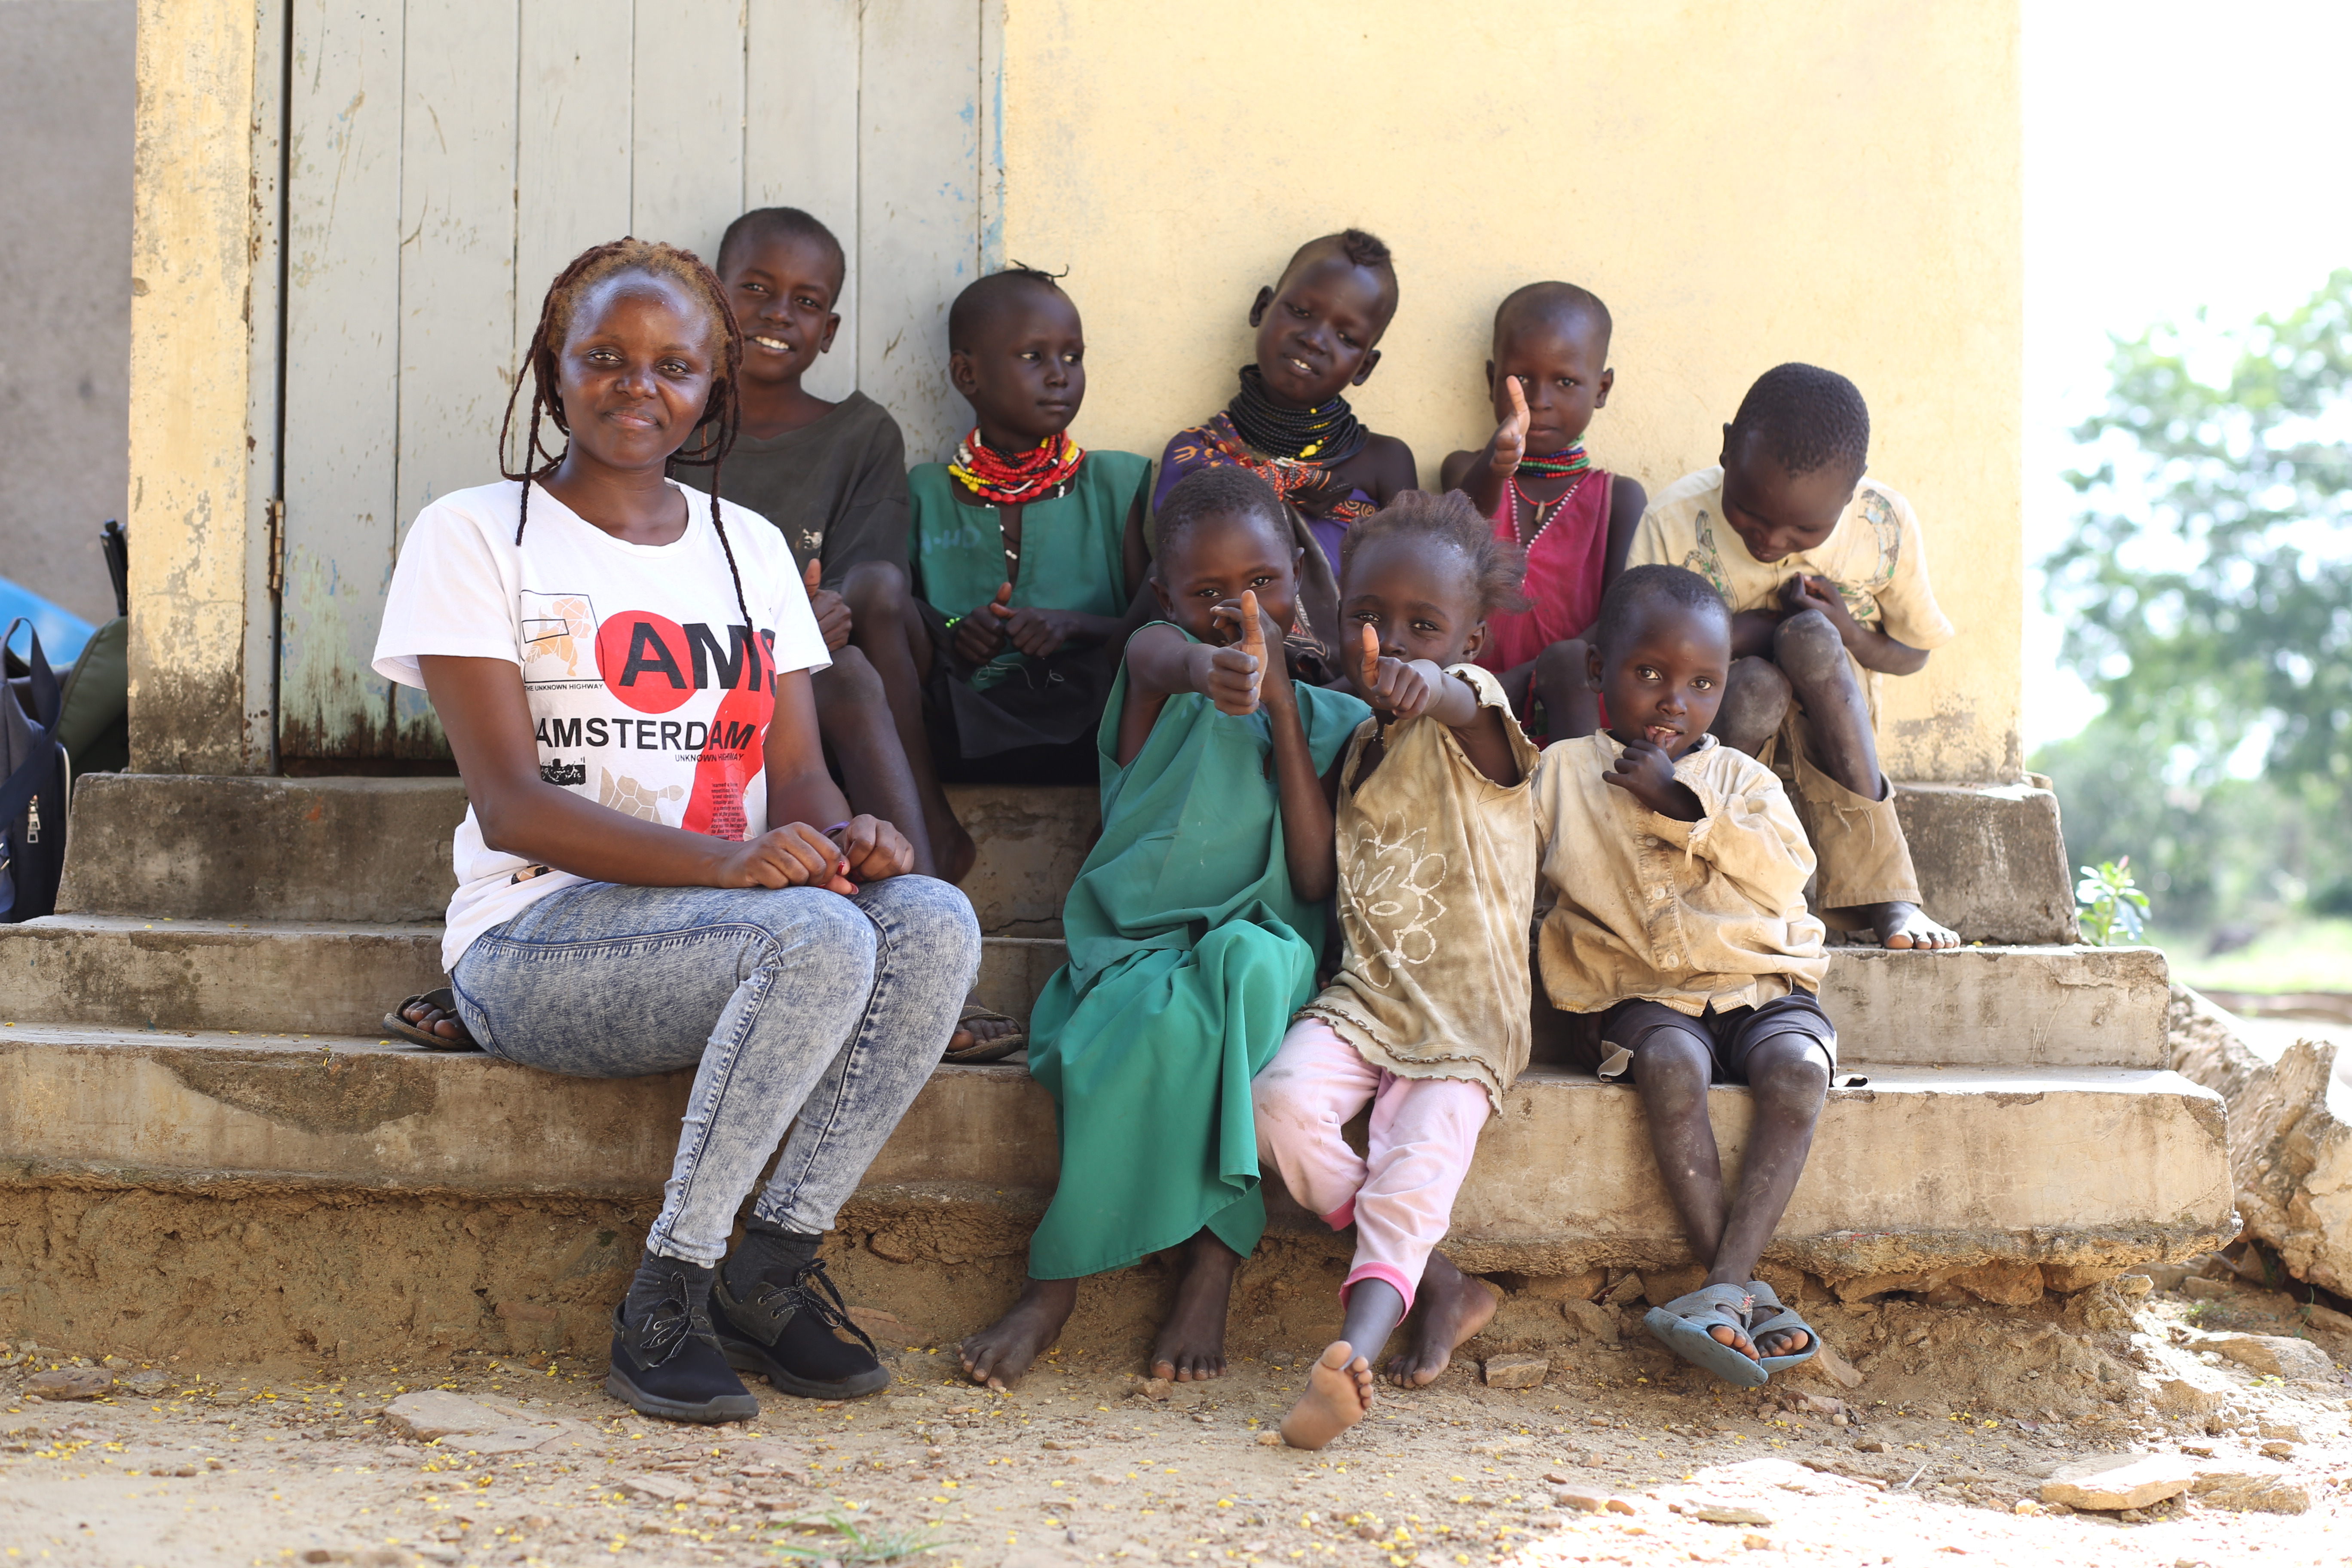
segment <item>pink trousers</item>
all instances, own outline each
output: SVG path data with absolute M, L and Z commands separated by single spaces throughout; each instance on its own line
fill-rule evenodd
M 1396 1288 L 1410 1310 L 1430 1252 L 1449 1229 L 1452 1205 L 1472 1160 L 1478 1134 L 1491 1110 L 1483 1087 L 1459 1079 L 1402 1079 L 1373 1066 L 1323 1020 L 1305 1016 L 1292 1023 L 1275 1058 L 1253 1080 L 1259 1160 L 1277 1170 L 1293 1196 L 1338 1231 L 1353 1222 L 1359 1233 L 1354 1260 L 1340 1294 L 1363 1279 L 1378 1279 Z M 1342 1127 L 1369 1101 L 1372 1105 L 1367 1156 L 1359 1156 L 1342 1137 Z

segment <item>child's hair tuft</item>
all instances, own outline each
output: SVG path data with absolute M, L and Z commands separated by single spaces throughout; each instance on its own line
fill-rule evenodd
M 720 515 L 719 468 L 735 441 L 740 423 L 740 376 L 743 338 L 717 275 L 693 252 L 662 243 L 627 237 L 590 247 L 567 265 L 550 286 L 503 416 L 498 442 L 501 477 L 523 482 L 515 542 L 520 547 L 525 532 L 531 488 L 554 473 L 566 452 L 548 451 L 541 437 L 541 418 L 543 412 L 567 438 L 571 433 L 561 398 L 558 358 L 582 296 L 607 279 L 633 272 L 677 282 L 700 303 L 719 349 L 711 393 L 697 426 L 702 445 L 673 454 L 671 462 L 711 468 L 710 518 L 728 562 L 746 626 L 756 628 Z M 524 445 L 518 468 L 507 466 L 513 416 L 526 374 L 533 388 Z
M 1248 469 L 1235 465 L 1200 468 L 1180 479 L 1156 510 L 1153 522 L 1153 568 L 1155 575 L 1176 541 L 1200 523 L 1213 517 L 1234 516 L 1261 520 L 1277 539 L 1288 541 L 1291 531 L 1284 503 L 1270 486 Z
M 1391 252 L 1385 243 L 1367 231 L 1349 226 L 1336 237 L 1337 247 L 1351 264 L 1368 269 L 1394 271 Z
M 1664 564 L 1649 564 L 1629 567 L 1612 582 L 1605 593 L 1590 637 L 1591 645 L 1609 657 L 1638 611 L 1650 605 L 1663 603 L 1696 614 L 1704 614 L 1720 618 L 1728 629 L 1731 613 L 1724 598 L 1705 577 L 1684 567 Z
M 1857 480 L 1866 467 L 1870 416 L 1855 384 L 1835 372 L 1800 363 L 1788 363 L 1768 371 L 1750 386 L 1733 419 L 1731 435 L 1760 441 L 1762 449 L 1792 476 L 1812 472 L 1833 463 L 1843 465 Z
M 1035 286 L 1061 294 L 1060 279 L 1067 276 L 1067 268 L 1058 275 L 1016 261 L 995 272 L 975 280 L 960 292 L 950 305 L 948 321 L 949 345 L 951 352 L 968 352 L 979 327 L 1018 294 Z
M 1286 279 L 1309 258 L 1327 252 L 1339 254 L 1352 266 L 1383 275 L 1386 282 L 1385 291 L 1390 310 L 1393 310 L 1399 286 L 1391 249 L 1382 240 L 1367 231 L 1351 226 L 1337 233 L 1319 237 L 1300 245 L 1285 266 L 1282 277 Z
M 1386 538 L 1425 540 L 1454 550 L 1467 564 L 1479 619 L 1498 611 L 1516 612 L 1528 607 L 1520 589 L 1527 564 L 1519 548 L 1497 536 L 1490 521 L 1481 517 L 1468 497 L 1458 490 L 1437 494 L 1410 489 L 1397 495 L 1387 507 L 1351 525 L 1343 536 L 1341 559 L 1342 590 L 1348 567 L 1364 545 Z
M 837 296 L 846 278 L 846 256 L 840 240 L 828 226 L 805 210 L 786 205 L 748 210 L 728 225 L 718 247 L 716 271 L 723 276 L 728 270 L 730 259 L 740 247 L 763 239 L 781 238 L 812 241 L 823 247 L 832 257 L 835 277 L 835 289 Z

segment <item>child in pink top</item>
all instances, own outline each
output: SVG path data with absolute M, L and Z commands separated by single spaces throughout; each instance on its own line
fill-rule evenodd
M 1586 647 L 1581 636 L 1593 622 L 1605 585 L 1622 571 L 1647 497 L 1639 482 L 1591 467 L 1582 444 L 1583 433 L 1614 384 L 1607 362 L 1612 327 L 1607 307 L 1588 290 L 1561 282 L 1538 282 L 1513 291 L 1496 310 L 1493 353 L 1486 371 L 1499 425 L 1494 439 L 1480 452 L 1454 452 L 1440 469 L 1444 487 L 1465 490 L 1502 538 L 1525 552 L 1527 611 L 1491 616 L 1486 644 L 1475 661 L 1499 677 L 1518 714 L 1552 740 L 1592 733 L 1601 722 L 1596 700 L 1585 679 Z M 1545 711 L 1540 727 L 1531 721 L 1538 706 Z

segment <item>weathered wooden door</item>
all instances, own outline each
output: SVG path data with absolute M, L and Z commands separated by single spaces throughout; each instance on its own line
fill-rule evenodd
M 998 172 L 994 100 L 1000 0 L 288 0 L 283 321 L 283 591 L 279 614 L 278 749 L 286 759 L 398 759 L 439 755 L 442 740 L 420 693 L 389 686 L 368 667 L 404 529 L 434 497 L 496 478 L 499 418 L 549 280 L 585 247 L 630 233 L 692 247 L 710 259 L 724 226 L 747 206 L 791 204 L 812 211 L 838 233 L 850 258 L 840 335 L 809 384 L 824 396 L 861 388 L 897 413 L 915 461 L 945 455 L 964 414 L 945 380 L 945 308 L 981 267 Z

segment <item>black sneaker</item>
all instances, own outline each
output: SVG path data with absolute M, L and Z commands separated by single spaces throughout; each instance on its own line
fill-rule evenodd
M 643 1414 L 669 1420 L 710 1424 L 756 1418 L 761 1406 L 732 1369 L 713 1333 L 704 1286 L 682 1266 L 667 1272 L 668 1293 L 631 1322 L 626 1301 L 615 1307 L 610 1370 L 604 1385 L 606 1392 Z M 648 1268 L 666 1260 L 648 1260 Z
M 719 1344 L 730 1368 L 761 1374 L 778 1390 L 809 1399 L 846 1400 L 872 1394 L 890 1385 L 891 1373 L 880 1364 L 874 1341 L 847 1316 L 845 1304 L 820 1260 L 813 1260 L 788 1275 L 778 1269 L 762 1274 L 745 1300 L 730 1293 L 722 1272 L 713 1288 L 710 1314 Z M 835 1331 L 847 1331 L 858 1343 L 845 1343 Z

